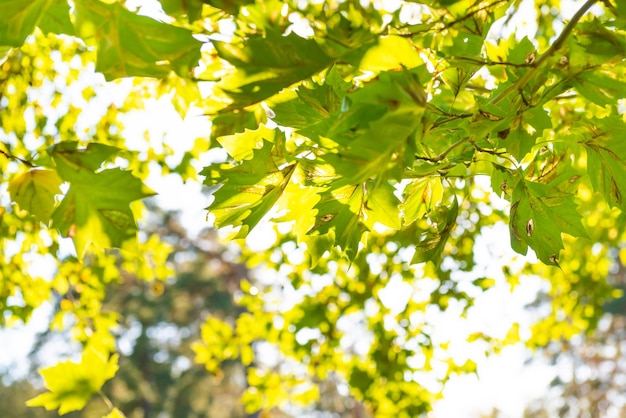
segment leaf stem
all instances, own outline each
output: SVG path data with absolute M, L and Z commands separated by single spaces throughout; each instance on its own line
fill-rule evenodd
M 566 39 L 571 33 L 578 22 L 583 16 L 598 0 L 587 0 L 583 6 L 577 11 L 565 27 L 559 36 L 550 47 L 535 63 L 532 69 L 531 69 L 521 78 L 518 81 L 511 85 L 490 101 L 491 104 L 496 104 L 510 94 L 511 92 L 521 90 L 535 75 L 543 64 L 562 47 Z
M 100 390 L 98 393 L 103 400 L 106 406 L 108 407 L 109 411 L 112 411 L 114 408 L 114 406 L 109 398 Z

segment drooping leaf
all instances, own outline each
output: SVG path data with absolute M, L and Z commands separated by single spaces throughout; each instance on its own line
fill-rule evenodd
M 123 77 L 134 76 L 165 77 L 171 70 L 183 77 L 189 77 L 192 69 L 196 66 L 200 57 L 201 43 L 193 37 L 191 31 L 160 22 L 148 17 L 138 15 L 127 10 L 119 3 L 108 4 L 92 0 L 80 0 L 75 2 L 76 12 L 76 33 L 87 42 L 96 46 L 97 52 L 96 70 L 102 72 L 108 80 Z
M 410 264 L 417 264 L 430 261 L 435 262 L 439 260 L 452 230 L 456 223 L 456 219 L 458 214 L 458 200 L 455 198 L 451 206 L 439 205 L 430 216 L 436 227 L 436 231 L 428 231 L 420 236 L 415 244 L 415 252 Z
M 33 169 L 16 178 L 10 182 L 8 189 L 12 199 L 23 209 L 31 213 L 42 223 L 47 224 L 49 221 L 55 205 L 55 195 L 61 193 L 60 186 L 62 182 L 55 170 Z
M 39 370 L 45 381 L 46 387 L 49 391 L 26 402 L 28 406 L 42 406 L 49 410 L 57 409 L 61 415 L 82 409 L 94 394 L 98 393 L 105 382 L 113 377 L 118 369 L 118 358 L 117 354 L 110 356 L 90 346 L 84 352 L 80 363 L 69 361 L 61 362 L 54 366 Z

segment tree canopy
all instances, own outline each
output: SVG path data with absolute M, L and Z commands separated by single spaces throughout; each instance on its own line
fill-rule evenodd
M 186 182 L 202 182 L 212 199 L 205 218 L 197 218 L 197 232 L 214 225 L 237 249 L 238 260 L 245 265 L 230 292 L 235 312 L 198 306 L 203 321 L 200 338 L 191 345 L 196 361 L 214 375 L 234 361 L 245 369 L 246 389 L 241 398 L 248 414 L 310 407 L 319 401 L 322 383 L 347 388 L 346 395 L 375 417 L 415 417 L 428 411 L 451 375 L 476 372 L 475 359 L 458 360 L 447 351 L 450 342 L 436 339 L 426 313 L 454 308 L 467 317 L 477 295 L 504 281 L 513 288 L 531 274 L 548 280 L 547 307 L 523 339 L 516 323 L 503 336 L 475 329 L 457 337 L 489 354 L 519 340 L 536 349 L 594 331 L 608 301 L 621 296 L 612 279 L 626 260 L 626 3 L 614 0 L 576 2 L 501 0 L 345 1 L 155 0 L 138 2 L 117 0 L 0 0 L 0 249 L 0 323 L 27 322 L 36 308 L 49 301 L 56 307 L 50 329 L 68 330 L 83 349 L 80 361 L 63 361 L 41 371 L 48 391 L 27 402 L 63 413 L 82 409 L 123 366 L 117 345 L 123 309 L 107 309 L 106 301 L 128 275 L 161 287 L 181 278 L 172 258 L 177 239 L 150 228 L 157 212 L 148 183 L 174 174 Z M 150 134 L 132 134 L 133 118 L 161 118 L 143 110 L 160 98 L 170 102 L 181 118 L 202 118 L 210 122 L 210 134 L 177 143 Z M 521 255 L 537 255 L 534 262 L 510 264 L 497 271 L 480 268 L 477 238 L 508 224 L 508 234 L 496 238 Z M 105 396 L 107 418 L 124 417 L 125 410 Z M 259 248 L 245 240 L 255 228 L 265 228 Z M 267 365 L 262 356 L 269 350 L 278 353 L 280 365 Z M 171 309 L 172 298 L 157 299 L 163 309 Z M 389 288 L 401 289 L 388 300 Z

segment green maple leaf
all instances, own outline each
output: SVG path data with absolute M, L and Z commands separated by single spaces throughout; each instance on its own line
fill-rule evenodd
M 82 409 L 94 394 L 98 393 L 105 382 L 113 377 L 118 369 L 118 355 L 109 356 L 90 346 L 85 351 L 79 363 L 68 361 L 61 362 L 57 365 L 40 370 L 46 387 L 49 391 L 27 401 L 27 406 L 42 406 L 49 410 L 58 409 L 61 415 Z
M 510 154 L 520 162 L 531 150 L 535 143 L 537 138 L 542 136 L 544 129 L 551 129 L 551 121 L 546 111 L 541 108 L 534 108 L 508 119 L 494 132 L 500 146 L 505 147 Z M 526 126 L 532 127 L 534 133 L 530 134 Z
M 366 227 L 361 221 L 362 212 L 363 208 L 364 190 L 362 185 L 349 185 L 333 190 L 328 190 L 320 194 L 321 198 L 314 208 L 317 210 L 316 220 L 314 225 L 308 234 L 317 235 L 332 234 L 334 238 L 334 243 L 340 246 L 349 259 L 353 259 L 356 255 L 358 248 L 358 244 Z
M 328 119 L 340 111 L 342 102 L 350 83 L 344 81 L 334 65 L 327 73 L 323 85 L 302 86 L 294 91 L 288 91 L 273 98 L 270 106 L 274 114 L 272 118 L 278 124 L 302 130 L 303 135 L 307 136 L 307 132 L 311 136 L 323 134 L 329 125 Z M 316 127 L 319 123 L 321 127 Z
M 61 178 L 70 183 L 70 187 L 62 202 L 52 214 L 53 225 L 65 236 L 73 238 L 79 258 L 83 255 L 90 243 L 102 248 L 124 247 L 136 237 L 136 226 L 133 214 L 129 206 L 130 202 L 155 194 L 129 172 L 118 169 L 107 169 L 95 172 L 105 160 L 116 152 L 116 148 L 100 144 L 92 143 L 85 149 L 78 149 L 76 142 L 64 142 L 50 148 L 50 153 L 57 165 L 57 171 Z
M 402 219 L 400 215 L 400 206 L 401 202 L 395 194 L 395 188 L 388 182 L 383 182 L 367 192 L 367 202 L 365 207 L 366 221 L 365 223 L 369 229 L 373 228 L 375 223 L 378 222 L 388 227 L 398 230 L 402 227 Z
M 274 142 L 276 134 L 280 134 L 279 130 L 267 128 L 264 124 L 254 130 L 246 129 L 244 132 L 218 137 L 217 140 L 220 144 L 235 161 L 249 160 L 253 158 L 254 150 L 262 147 L 265 141 Z
M 77 34 L 86 41 L 95 45 L 97 49 L 97 57 L 96 70 L 102 72 L 108 80 L 130 76 L 165 77 L 173 70 L 182 77 L 189 77 L 191 71 L 199 62 L 201 42 L 193 38 L 191 31 L 164 23 L 145 16 L 138 15 L 127 10 L 119 3 L 108 4 L 98 1 L 78 0 L 75 2 L 76 28 Z
M 233 99 L 230 108 L 240 108 L 259 102 L 275 94 L 284 88 L 309 77 L 325 68 L 332 63 L 333 59 L 327 55 L 314 40 L 304 39 L 294 34 L 286 36 L 268 31 L 265 37 L 256 37 L 248 39 L 245 44 L 238 44 L 214 41 L 214 45 L 220 57 L 232 63 L 236 68 L 234 72 L 222 78 L 218 86 Z
M 612 207 L 619 207 L 626 211 L 626 165 L 626 144 L 624 140 L 626 128 L 621 120 L 612 119 L 612 121 L 599 121 L 594 126 L 604 127 L 604 135 L 596 135 L 594 139 L 583 143 L 587 150 L 587 169 L 594 190 L 602 194 Z
M 48 0 L 36 0 L 32 1 L 14 0 L 0 0 L 0 7 L 2 11 L 0 18 L 0 45 L 7 45 L 16 47 L 21 46 L 27 36 L 31 34 L 44 11 L 47 6 Z
M 251 158 L 235 166 L 223 164 L 218 168 L 208 167 L 199 174 L 207 176 L 205 184 L 210 185 L 223 184 L 213 195 L 215 200 L 208 209 L 215 217 L 215 225 L 219 227 L 230 226 L 237 227 L 242 226 L 234 238 L 244 238 L 249 232 L 274 205 L 285 189 L 295 168 L 294 163 L 278 170 L 272 156 L 273 143 L 264 140 L 262 149 L 254 149 Z
M 45 33 L 49 33 L 73 35 L 75 34 L 74 27 L 70 19 L 70 6 L 66 0 L 50 0 L 43 15 L 37 25 Z
M 33 169 L 16 178 L 9 183 L 8 190 L 13 200 L 19 205 L 21 209 L 28 211 L 44 224 L 48 224 L 55 205 L 55 195 L 62 193 L 59 187 L 63 182 L 55 170 Z
M 521 180 L 513 191 L 510 218 L 510 233 L 512 249 L 522 254 L 526 254 L 529 246 L 535 251 L 539 259 L 546 264 L 557 265 L 560 251 L 564 248 L 561 234 L 565 233 L 579 237 L 587 237 L 586 232 L 581 222 L 581 215 L 576 211 L 577 206 L 572 194 L 565 193 L 553 186 L 526 180 Z

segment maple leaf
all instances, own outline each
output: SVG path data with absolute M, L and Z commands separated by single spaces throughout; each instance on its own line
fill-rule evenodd
M 227 179 L 223 184 L 213 195 L 215 200 L 208 209 L 215 217 L 215 226 L 220 227 L 229 225 L 235 227 L 242 226 L 234 238 L 244 238 L 250 231 L 274 205 L 288 184 L 296 164 L 291 164 L 281 169 L 278 169 L 271 154 L 273 146 L 271 142 L 263 140 L 263 148 L 253 150 L 252 158 L 234 166 L 223 164 L 219 168 L 211 167 L 205 169 L 199 174 L 207 176 L 205 184 L 212 185 L 219 181 Z
M 21 208 L 33 214 L 37 219 L 45 224 L 49 222 L 52 213 L 54 209 L 56 195 L 61 193 L 60 187 L 62 180 L 54 170 L 33 169 L 12 180 L 9 185 L 8 190 L 12 198 Z
M 581 216 L 576 209 L 577 205 L 572 194 L 565 193 L 553 186 L 529 181 L 525 179 L 518 183 L 513 192 L 510 218 L 510 228 L 511 244 L 514 250 L 525 255 L 529 246 L 536 252 L 539 259 L 547 264 L 558 265 L 559 252 L 564 248 L 561 234 L 565 233 L 579 237 L 586 237 L 587 234 L 581 222 Z
M 129 206 L 130 202 L 155 194 L 129 172 L 118 169 L 107 169 L 95 172 L 106 159 L 117 151 L 114 147 L 93 143 L 84 149 L 78 149 L 76 142 L 65 142 L 52 147 L 50 152 L 57 165 L 57 170 L 61 178 L 69 182 L 70 187 L 62 202 L 52 214 L 53 225 L 65 236 L 71 237 L 74 241 L 78 256 L 82 257 L 89 245 L 94 244 L 102 248 L 117 247 L 121 248 L 136 236 L 136 226 L 133 214 Z
M 80 363 L 69 361 L 61 362 L 53 366 L 39 370 L 43 377 L 46 387 L 49 391 L 27 401 L 27 406 L 42 406 L 49 410 L 58 409 L 61 415 L 74 411 L 82 409 L 94 394 L 98 393 L 105 382 L 113 377 L 118 369 L 118 354 L 110 356 L 89 345 L 83 354 Z

